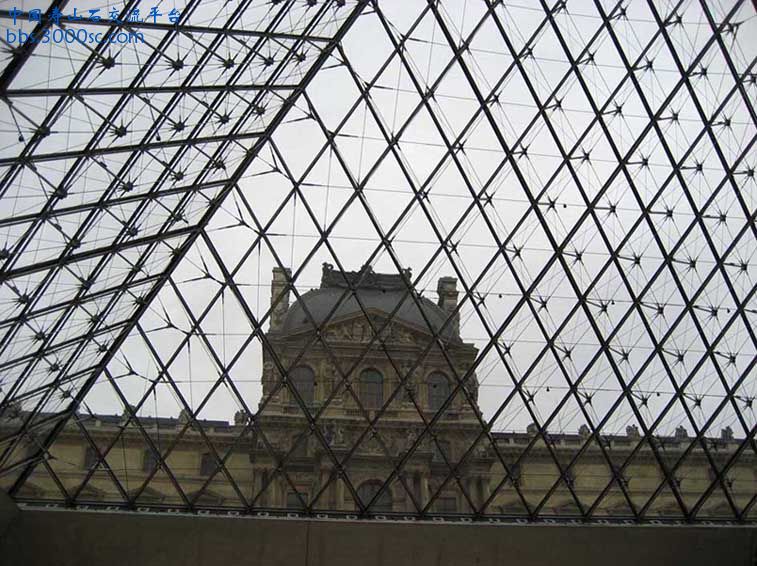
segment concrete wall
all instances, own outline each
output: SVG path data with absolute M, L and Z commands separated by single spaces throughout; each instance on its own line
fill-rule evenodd
M 54 510 L 21 509 L 0 541 L 0 565 L 86 565 L 195 566 L 204 565 L 361 566 L 476 565 L 609 564 L 613 566 L 694 565 L 732 565 L 754 566 L 757 549 L 757 529 L 748 527 L 622 527 L 598 526 L 514 526 L 369 523 L 152 515 Z
M 5 491 L 0 490 L 0 544 L 1 546 L 6 531 L 19 519 L 20 512 L 14 501 L 9 497 Z

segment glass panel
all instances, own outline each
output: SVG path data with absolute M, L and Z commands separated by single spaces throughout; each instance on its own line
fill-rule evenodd
M 370 409 L 380 408 L 383 404 L 383 377 L 378 371 L 370 369 L 362 372 L 360 380 L 360 399 L 365 408 Z
M 369 481 L 362 484 L 358 489 L 358 494 L 364 505 L 368 505 L 379 491 L 382 485 L 381 481 Z M 390 490 L 388 489 L 382 493 L 370 507 L 370 512 L 387 512 L 392 511 L 392 496 Z
M 312 405 L 314 399 L 315 383 L 315 374 L 311 368 L 305 366 L 301 366 L 294 369 L 290 374 L 292 382 L 298 393 L 306 405 Z M 295 403 L 294 398 L 292 398 L 292 402 Z
M 450 391 L 449 381 L 445 375 L 437 372 L 430 375 L 427 382 L 428 392 L 428 406 L 431 411 L 438 411 L 448 398 Z

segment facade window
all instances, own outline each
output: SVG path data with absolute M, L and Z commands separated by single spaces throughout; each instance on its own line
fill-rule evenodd
M 729 490 L 733 488 L 734 480 L 730 475 L 724 475 L 723 480 L 726 486 Z M 710 467 L 708 469 L 708 477 L 711 483 L 717 481 L 717 471 Z
M 315 384 L 315 375 L 312 369 L 306 366 L 300 366 L 290 371 L 290 376 L 291 382 L 299 395 L 307 407 L 313 405 Z M 293 395 L 290 400 L 293 404 L 297 404 Z
M 428 404 L 429 410 L 437 412 L 446 401 L 450 394 L 450 386 L 449 381 L 445 375 L 439 372 L 435 372 L 429 376 L 427 383 L 428 391 Z
M 269 475 L 267 470 L 263 470 L 261 474 L 261 484 L 262 488 L 260 493 L 256 495 L 258 495 L 261 505 L 267 505 L 269 500 L 269 495 L 271 487 L 269 483 Z
M 569 469 L 564 470 L 562 477 L 567 487 L 572 488 L 575 486 L 575 475 L 572 468 L 567 468 Z
M 94 469 L 98 463 L 98 458 L 96 450 L 92 446 L 87 446 L 85 452 L 83 469 L 88 470 Z
M 376 480 L 371 480 L 360 485 L 357 491 L 360 498 L 364 506 L 368 505 L 380 490 L 383 482 Z M 392 497 L 388 488 L 373 502 L 370 508 L 371 512 L 388 512 L 392 511 Z
M 625 488 L 629 488 L 630 478 L 624 474 L 621 470 L 620 466 L 613 465 L 613 475 L 616 480 L 619 484 Z
M 447 460 L 451 460 L 451 446 L 449 441 L 445 440 L 438 440 L 433 443 L 433 447 L 432 458 L 434 462 L 445 462 L 445 456 Z
M 522 473 L 520 464 L 515 463 L 510 466 L 510 480 L 513 486 L 519 486 L 522 482 Z
M 216 470 L 216 463 L 214 459 L 210 453 L 203 453 L 201 457 L 200 466 L 200 475 L 207 476 L 213 474 Z
M 435 503 L 435 508 L 436 512 L 441 513 L 453 513 L 457 512 L 457 501 L 455 496 L 447 495 L 448 496 L 441 495 Z
M 383 377 L 380 372 L 369 368 L 361 373 L 359 395 L 360 393 L 360 400 L 364 407 L 368 409 L 375 409 L 380 408 L 383 404 Z
M 500 505 L 498 509 L 500 514 L 507 515 L 518 515 L 522 514 L 526 511 L 522 503 L 516 500 L 511 500 L 513 501 L 509 501 L 503 505 Z
M 158 467 L 158 461 L 157 457 L 153 451 L 148 449 L 143 452 L 143 471 L 148 474 L 154 472 Z
M 303 492 L 297 492 L 291 491 L 287 493 L 286 504 L 287 509 L 303 509 L 305 504 L 308 502 L 308 494 Z
M 292 448 L 290 458 L 308 458 L 308 438 L 307 434 L 300 434 L 296 435 L 292 438 Z

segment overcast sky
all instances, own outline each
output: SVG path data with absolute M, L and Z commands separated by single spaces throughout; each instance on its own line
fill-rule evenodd
M 617 268 L 612 264 L 588 294 L 586 307 L 598 326 L 593 329 L 572 285 L 584 292 L 611 256 L 596 224 L 600 225 L 613 249 L 625 240 L 618 260 L 634 293 L 643 289 L 662 261 L 661 245 L 670 253 L 696 216 L 676 177 L 652 200 L 673 170 L 665 148 L 679 161 L 699 135 L 703 121 L 662 37 L 641 55 L 657 27 L 647 3 L 631 2 L 613 28 L 628 61 L 642 60 L 635 77 L 655 114 L 673 88 L 679 88 L 658 121 L 664 145 L 653 130 L 633 147 L 650 120 L 631 79 L 610 97 L 626 74 L 623 60 L 606 31 L 583 56 L 581 52 L 603 22 L 593 2 L 574 1 L 554 19 L 581 71 L 582 81 L 597 107 L 606 107 L 603 120 L 645 207 L 650 207 L 659 242 L 644 219 L 639 226 L 640 206 L 624 172 L 613 177 L 619 161 L 598 122 L 584 135 L 595 114 L 550 24 L 540 29 L 531 53 L 520 60 L 527 82 L 516 67 L 499 83 L 514 61 L 509 48 L 521 52 L 544 18 L 538 3 L 506 3 L 476 31 L 462 59 L 478 90 L 489 99 L 488 115 L 479 111 L 476 94 L 458 63 L 442 74 L 454 55 L 447 39 L 460 46 L 485 16 L 484 2 L 440 2 L 449 39 L 430 13 L 412 30 L 404 53 L 418 86 L 396 55 L 377 77 L 393 48 L 379 17 L 368 9 L 347 34 L 342 48 L 363 86 L 372 83 L 370 103 L 352 107 L 361 94 L 339 53 L 333 54 L 310 85 L 297 102 L 231 192 L 139 324 L 161 360 L 160 364 L 135 329 L 108 367 L 131 402 L 136 403 L 165 363 L 174 358 L 168 370 L 192 408 L 198 408 L 225 365 L 248 407 L 255 409 L 260 397 L 261 343 L 248 340 L 252 324 L 229 288 L 217 297 L 223 273 L 207 243 L 211 241 L 252 314 L 261 319 L 269 307 L 271 269 L 279 262 L 298 274 L 295 284 L 299 294 L 319 285 L 322 262 L 337 263 L 318 237 L 320 228 L 330 228 L 329 244 L 346 270 L 358 270 L 370 257 L 375 272 L 398 273 L 369 217 L 368 209 L 384 234 L 390 230 L 395 259 L 421 277 L 417 287 L 434 302 L 437 277 L 452 276 L 475 288 L 483 320 L 467 300 L 461 311 L 461 337 L 481 350 L 519 304 L 523 287 L 529 287 L 554 255 L 550 235 L 561 245 L 578 221 L 582 223 L 564 246 L 563 256 L 539 280 L 528 304 L 520 305 L 498 338 L 510 371 L 493 348 L 478 363 L 479 401 L 485 417 L 490 419 L 533 363 L 525 387 L 540 419 L 546 419 L 569 390 L 563 373 L 577 380 L 598 350 L 597 330 L 606 339 L 633 302 Z M 755 214 L 755 182 L 737 174 L 738 193 L 728 181 L 705 212 L 703 222 L 718 254 L 743 233 L 727 260 L 731 289 L 718 272 L 698 295 L 694 317 L 687 314 L 664 345 L 662 357 L 652 355 L 654 346 L 642 318 L 634 312 L 611 340 L 613 361 L 626 382 L 642 371 L 633 391 L 644 420 L 653 421 L 707 350 L 696 325 L 711 342 L 734 315 L 736 319 L 687 385 L 685 400 L 699 426 L 724 399 L 722 380 L 730 384 L 749 371 L 737 395 L 744 400 L 757 395 L 757 379 L 751 364 L 757 352 L 747 324 L 755 321 L 753 299 L 742 316 L 736 315 L 734 296 L 742 301 L 754 288 L 755 231 L 743 231 L 746 213 Z M 729 167 L 755 138 L 754 84 L 746 81 L 742 92 L 731 93 L 734 81 L 717 43 L 707 51 L 690 82 L 703 111 L 709 116 L 729 97 L 714 130 Z M 675 275 L 667 268 L 640 301 L 655 340 L 665 335 L 685 305 L 674 278 L 691 297 L 716 265 L 701 227 L 695 227 L 673 254 Z M 13 83 L 15 89 L 66 86 L 87 52 L 83 46 L 50 45 L 40 50 Z M 684 163 L 680 174 L 696 206 L 703 205 L 724 180 L 723 165 L 708 135 L 704 135 Z M 55 134 L 36 153 L 82 148 L 116 97 L 100 95 L 56 124 Z M 618 377 L 604 354 L 586 372 L 577 393 L 593 423 L 600 422 L 621 392 Z M 667 28 L 682 64 L 687 68 L 712 34 L 698 2 L 685 1 L 680 23 Z M 57 99 L 39 97 L 15 100 L 17 112 L 1 102 L 0 158 L 13 158 L 21 152 L 19 113 L 39 120 Z M 723 40 L 739 74 L 755 61 L 757 24 L 752 6 L 746 1 L 733 20 L 742 24 Z M 143 84 L 174 85 L 201 55 L 202 35 L 177 41 L 165 55 L 167 62 Z M 28 173 L 4 192 L 0 207 L 3 219 L 39 209 L 51 191 Z M 119 49 L 116 68 L 91 75 L 89 86 L 125 85 L 149 50 L 143 45 Z M 150 106 L 133 98 L 121 117 L 129 117 L 125 143 L 139 144 L 168 95 L 155 95 Z M 405 36 L 426 4 L 420 0 L 380 3 L 395 40 Z M 178 416 L 177 395 L 163 382 L 142 408 L 142 415 Z M 120 413 L 122 408 L 106 379 L 100 379 L 85 401 L 93 412 Z M 231 419 L 240 403 L 221 385 L 198 417 Z M 494 430 L 523 430 L 531 419 L 517 395 L 497 417 Z M 226 132 L 219 115 L 238 116 L 248 104 L 245 94 L 225 98 L 202 135 Z M 82 172 L 71 194 L 85 203 L 109 177 L 93 166 Z M 550 430 L 574 432 L 586 421 L 574 396 L 550 424 Z M 192 23 L 221 26 L 224 2 L 203 2 Z M 638 423 L 625 400 L 603 427 L 610 433 Z M 171 119 L 192 125 L 202 110 L 204 95 L 171 111 Z M 710 435 L 729 425 L 740 435 L 745 432 L 730 404 L 710 426 Z M 682 425 L 692 429 L 679 403 L 657 429 L 665 435 Z M 212 304 L 200 328 L 214 351 L 196 334 L 180 347 L 192 324 L 184 303 L 197 315 Z M 117 220 L 130 211 L 126 205 L 101 221 L 98 238 L 121 228 Z M 264 19 L 269 4 L 258 2 L 238 27 L 253 29 Z M 205 191 L 184 211 L 189 222 L 201 217 L 213 191 Z M 39 165 L 52 187 L 65 173 L 66 160 Z M 55 235 L 38 235 L 36 257 L 57 253 Z M 228 152 L 227 171 L 232 170 L 255 140 L 245 140 Z M 139 226 L 145 232 L 161 224 L 170 213 L 157 207 Z M 251 129 L 271 121 L 282 101 L 276 94 L 267 97 L 265 115 Z M 182 160 L 188 178 L 202 167 L 203 154 L 195 152 Z M 140 189 L 157 175 L 154 163 L 146 163 L 141 175 L 130 179 Z M 381 128 L 398 137 L 399 162 L 389 154 Z M 282 206 L 263 243 L 248 253 L 258 232 Z M 225 39 L 218 57 L 243 54 L 244 46 Z M 308 45 L 306 64 L 286 78 L 294 84 L 319 53 Z M 424 92 L 434 84 L 435 97 L 407 124 Z M 31 2 L 0 2 L 0 10 L 45 8 Z M 456 245 L 451 258 L 439 250 L 437 231 Z M 0 240 L 13 243 L 21 228 L 2 225 Z M 532 125 L 539 110 L 527 83 L 550 109 Z M 289 45 L 284 40 L 266 48 L 277 61 Z M 464 130 L 461 149 L 446 157 L 446 141 L 456 140 Z M 314 114 L 335 136 L 336 151 L 325 149 L 328 140 Z M 738 402 L 748 428 L 755 425 L 755 412 Z M 249 82 L 266 78 L 264 64 L 249 71 Z M 541 351 L 571 312 L 550 353 Z M 364 186 L 363 196 L 341 211 L 354 195 L 352 181 Z M 578 183 L 590 200 L 603 192 L 590 216 Z M 170 258 L 167 247 L 153 259 L 156 270 Z M 736 172 L 755 166 L 753 147 Z M 718 22 L 731 2 L 710 6 Z M 6 292 L 2 306 L 11 317 L 14 295 Z M 201 78 L 209 84 L 222 81 L 219 69 Z M 492 198 L 480 210 L 470 192 Z M 332 34 L 339 22 L 330 19 L 319 31 Z M 419 188 L 429 193 L 422 206 L 413 197 Z M 113 168 L 125 159 L 117 154 L 105 157 Z M 665 18 L 672 2 L 659 2 L 656 7 Z M 538 209 L 520 221 L 540 192 Z M 573 176 L 560 155 L 570 151 Z M 293 199 L 291 175 L 302 194 Z M 179 58 L 187 66 L 177 71 L 170 64 Z M 515 153 L 509 163 L 502 141 Z M 307 17 L 299 5 L 293 17 Z M 498 250 L 504 242 L 508 261 Z

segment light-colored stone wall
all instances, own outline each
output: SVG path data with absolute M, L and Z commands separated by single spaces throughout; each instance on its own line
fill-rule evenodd
M 479 354 L 474 346 L 452 338 L 443 347 L 424 329 L 396 317 L 381 333 L 383 345 L 376 343 L 366 352 L 374 328 L 383 328 L 387 312 L 355 313 L 330 321 L 316 337 L 310 329 L 282 332 L 289 302 L 286 272 L 274 272 L 274 299 L 281 295 L 263 353 L 262 396 L 253 428 L 244 413 L 236 414 L 233 425 L 215 421 L 200 421 L 200 428 L 189 426 L 186 414 L 173 419 L 139 418 L 142 428 L 127 415 L 107 417 L 78 416 L 79 423 L 69 422 L 40 464 L 15 495 L 20 498 L 183 507 L 283 508 L 300 506 L 298 492 L 314 510 L 356 511 L 355 493 L 370 482 L 382 483 L 395 472 L 393 463 L 402 462 L 403 476 L 394 478 L 385 499 L 393 511 L 415 513 L 419 510 L 472 513 L 486 503 L 485 513 L 508 515 L 566 515 L 621 516 L 632 515 L 681 517 L 680 503 L 699 517 L 734 517 L 732 503 L 740 513 L 757 494 L 757 466 L 753 450 L 743 451 L 725 476 L 726 492 L 719 483 L 710 490 L 713 479 L 707 453 L 684 436 L 654 440 L 654 446 L 641 441 L 634 426 L 625 435 L 605 436 L 602 445 L 588 441 L 588 430 L 550 435 L 550 446 L 535 431 L 481 436 L 481 414 L 477 404 L 478 382 L 472 371 L 444 413 L 438 416 L 429 406 L 429 376 L 441 371 L 455 387 Z M 282 378 L 300 365 L 314 371 L 315 383 L 312 406 L 301 407 Z M 364 369 L 375 369 L 382 375 L 385 406 L 361 408 L 359 378 Z M 739 440 L 724 436 L 707 440 L 709 456 L 722 469 L 740 447 Z M 105 462 L 89 473 L 87 435 L 105 456 Z M 15 453 L 18 459 L 37 452 L 38 440 L 28 437 Z M 155 449 L 165 456 L 166 465 L 153 473 L 145 463 Z M 434 418 L 433 439 L 427 434 L 410 457 L 405 458 L 426 424 Z M 442 280 L 449 311 L 455 301 L 454 279 Z M 4 438 L 20 423 L 21 416 L 0 423 Z M 0 478 L 0 487 L 11 488 L 16 480 L 13 473 Z M 671 471 L 672 485 L 660 474 L 662 464 Z M 216 473 L 216 456 L 224 460 L 224 467 Z M 507 475 L 507 469 L 518 470 L 517 481 Z M 555 458 L 567 472 L 561 477 Z M 302 434 L 307 439 L 295 447 Z M 474 451 L 467 450 L 479 438 Z
M 124 504 L 124 497 L 102 464 L 94 471 L 85 486 L 81 487 L 89 472 L 85 465 L 88 444 L 75 426 L 68 425 L 51 449 L 45 463 L 39 465 L 16 496 L 35 499 L 64 500 L 61 490 L 45 468 L 51 468 L 67 492 L 79 502 Z M 129 498 L 140 492 L 136 505 L 185 505 L 185 501 L 175 488 L 167 471 L 158 470 L 145 487 L 149 474 L 144 468 L 145 453 L 149 449 L 141 433 L 132 425 L 119 437 L 119 426 L 89 423 L 88 432 L 101 451 L 117 440 L 104 459 Z M 294 491 L 282 475 L 275 476 L 273 459 L 262 450 L 252 450 L 250 438 L 234 443 L 243 428 L 230 426 L 221 431 L 210 428 L 205 432 L 219 453 L 226 458 L 225 467 L 249 505 L 256 495 L 255 507 L 281 508 L 287 506 L 287 493 Z M 223 471 L 216 474 L 199 498 L 194 499 L 209 478 L 201 473 L 202 456 L 210 451 L 198 432 L 188 429 L 166 458 L 170 473 L 188 498 L 199 506 L 243 508 L 244 504 Z M 574 515 L 580 511 L 543 442 L 538 440 L 520 465 L 519 490 L 532 509 L 538 505 L 541 515 Z M 573 467 L 573 489 L 585 512 L 610 485 L 602 501 L 592 509 L 596 517 L 631 514 L 626 499 L 599 450 L 588 449 Z M 648 517 L 680 515 L 680 509 L 649 448 L 641 448 L 623 474 L 627 481 L 627 494 L 638 511 L 643 509 Z M 708 498 L 703 496 L 714 479 L 701 449 L 692 449 L 674 475 L 681 480 L 676 488 L 688 510 L 698 505 L 698 517 L 733 517 L 733 511 L 719 484 Z M 527 513 L 511 480 L 505 480 L 504 466 L 489 454 L 459 480 L 477 506 L 499 487 L 486 512 L 496 514 L 523 515 Z M 312 437 L 306 449 L 284 466 L 296 489 L 312 498 L 328 480 L 333 466 Z M 449 471 L 428 446 L 422 445 L 405 467 L 408 488 L 414 493 L 419 504 L 426 503 Z M 753 457 L 745 452 L 726 474 L 729 495 L 739 511 L 757 494 L 757 468 Z M 345 469 L 354 489 L 367 480 L 384 480 L 391 472 L 382 451 L 358 451 Z M 314 509 L 351 511 L 356 508 L 347 483 L 337 477 L 313 504 Z M 498 435 L 499 453 L 510 464 L 518 458 L 529 435 Z M 393 511 L 414 512 L 415 506 L 398 480 L 391 485 Z M 439 497 L 454 497 L 458 512 L 472 512 L 457 482 L 452 479 Z M 467 447 L 462 443 L 471 433 L 454 435 L 448 460 L 455 463 Z M 564 462 L 570 460 L 578 450 L 573 446 L 560 446 L 573 437 L 556 438 L 554 448 Z M 719 464 L 726 463 L 738 446 L 737 440 L 721 443 L 717 451 Z M 163 450 L 174 444 L 180 429 L 160 431 Z M 688 444 L 666 447 L 666 454 L 674 463 Z M 630 453 L 630 447 L 612 449 L 613 461 L 622 462 Z M 15 476 L 0 478 L 0 487 L 9 489 Z M 295 417 L 289 425 L 280 425 L 279 430 L 294 430 Z M 335 454 L 345 454 L 347 447 L 334 446 Z M 157 429 L 146 428 L 152 439 L 157 437 Z M 645 507 L 653 493 L 660 491 L 651 504 Z M 273 477 L 265 490 L 262 483 Z M 484 460 L 488 468 L 480 470 Z

